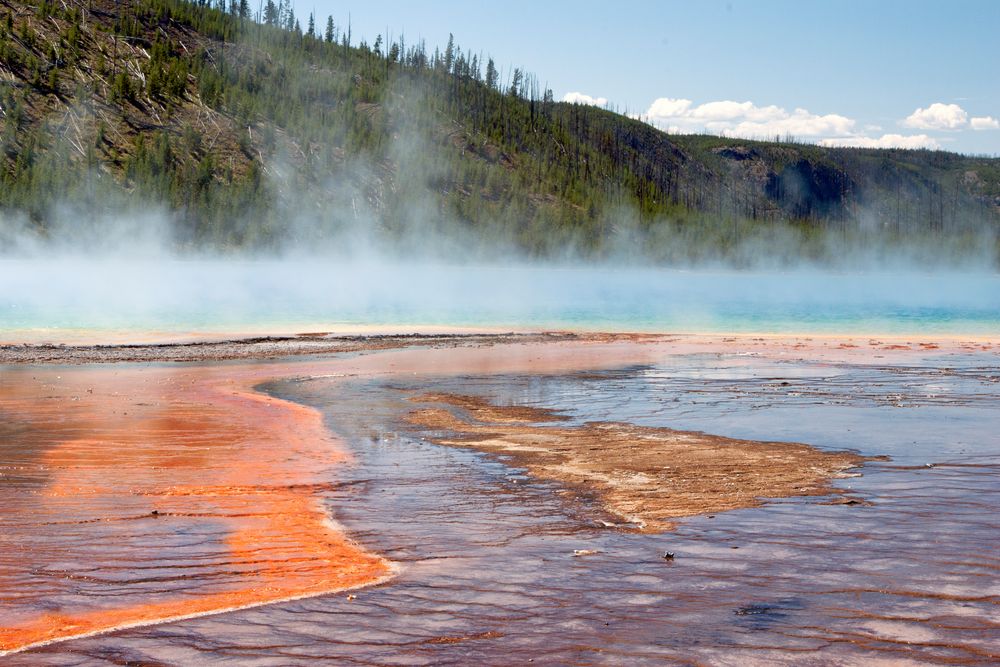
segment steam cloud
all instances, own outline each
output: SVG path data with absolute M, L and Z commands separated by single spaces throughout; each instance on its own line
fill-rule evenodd
M 995 327 L 1000 309 L 994 262 L 996 240 L 991 229 L 970 229 L 949 244 L 903 246 L 883 244 L 877 228 L 809 234 L 782 224 L 749 228 L 737 220 L 721 238 L 704 238 L 696 229 L 669 221 L 650 225 L 626 204 L 608 207 L 598 225 L 604 240 L 598 248 L 571 229 L 551 241 L 544 261 L 518 251 L 514 210 L 474 227 L 443 212 L 435 193 L 448 181 L 447 164 L 434 159 L 436 138 L 410 123 L 403 107 L 387 154 L 394 167 L 388 179 L 385 165 L 350 158 L 329 180 L 317 183 L 291 160 L 269 159 L 263 185 L 284 215 L 284 228 L 273 246 L 242 253 L 186 245 L 178 240 L 171 212 L 155 202 L 134 201 L 101 186 L 108 179 L 93 178 L 97 194 L 59 201 L 44 231 L 16 213 L 0 218 L 0 330 L 8 340 L 65 339 L 78 329 L 221 332 L 335 330 L 362 325 L 410 331 L 422 325 L 521 329 L 586 328 L 626 330 L 780 329 L 878 326 L 891 329 L 910 316 L 918 327 L 944 326 L 941 312 L 956 313 L 961 327 Z M 420 91 L 397 91 L 393 99 L 418 100 Z

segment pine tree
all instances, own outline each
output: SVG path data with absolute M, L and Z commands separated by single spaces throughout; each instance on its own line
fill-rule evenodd
M 521 86 L 523 79 L 523 71 L 519 68 L 515 68 L 513 73 L 511 85 L 509 90 L 509 94 L 514 97 L 519 97 L 521 93 Z
M 325 32 L 324 38 L 327 43 L 331 43 L 335 40 L 334 29 L 334 22 L 332 16 L 328 16 Z
M 264 11 L 264 24 L 272 26 L 278 24 L 279 14 L 279 10 L 273 0 L 267 0 L 267 2 Z
M 444 70 L 451 73 L 455 60 L 455 47 L 453 34 L 449 33 L 449 37 L 444 56 Z
M 489 58 L 487 65 L 485 82 L 488 87 L 495 90 L 498 87 L 499 75 L 493 59 Z
M 313 13 L 310 13 L 308 21 L 307 36 L 312 39 L 316 38 L 315 26 L 315 22 Z

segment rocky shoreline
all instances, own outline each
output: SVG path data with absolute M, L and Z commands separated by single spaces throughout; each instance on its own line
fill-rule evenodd
M 585 337 L 576 333 L 547 333 L 355 335 L 337 335 L 321 333 L 300 334 L 288 336 L 263 336 L 217 340 L 131 344 L 99 344 L 77 345 L 44 343 L 0 344 L 0 364 L 71 364 L 161 362 L 195 362 L 241 360 L 264 360 L 307 355 L 321 355 L 382 350 L 418 346 L 448 347 L 578 340 Z

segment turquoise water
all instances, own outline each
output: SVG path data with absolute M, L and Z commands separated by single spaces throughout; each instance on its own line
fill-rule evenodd
M 325 262 L 315 260 L 253 261 L 100 261 L 77 258 L 46 261 L 0 260 L 0 331 L 4 340 L 58 337 L 79 331 L 104 332 L 223 333 L 245 331 L 333 331 L 369 327 L 403 331 L 426 327 L 643 331 L 781 332 L 1000 335 L 1000 275 L 993 273 L 935 273 L 901 272 L 868 273 L 689 271 L 644 268 L 486 267 Z

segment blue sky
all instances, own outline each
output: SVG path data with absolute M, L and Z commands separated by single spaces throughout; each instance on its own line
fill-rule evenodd
M 339 26 L 350 20 L 355 42 L 382 34 L 405 34 L 408 44 L 424 38 L 430 48 L 445 45 L 450 31 L 461 46 L 491 55 L 503 67 L 521 66 L 552 87 L 556 97 L 613 104 L 665 129 L 753 136 L 792 135 L 801 140 L 844 145 L 926 146 L 971 153 L 1000 154 L 1000 0 L 955 2 L 845 0 L 834 2 L 743 0 L 639 0 L 628 3 L 507 0 L 503 2 L 368 0 L 323 0 L 304 6 L 297 0 L 295 10 L 303 20 L 314 10 L 320 26 L 331 13 Z

